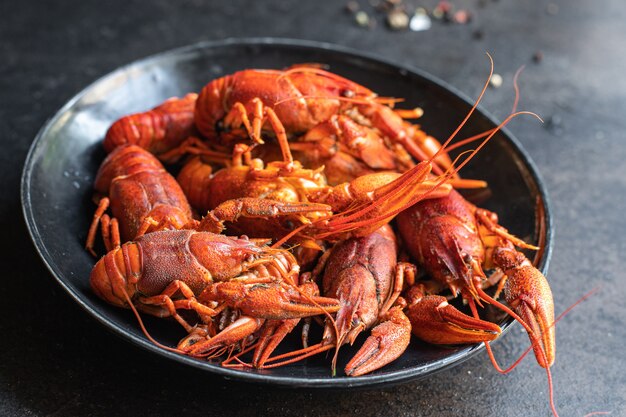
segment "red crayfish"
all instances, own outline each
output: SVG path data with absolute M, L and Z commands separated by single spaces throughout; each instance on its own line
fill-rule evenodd
M 102 195 L 88 234 L 86 248 L 95 255 L 93 249 L 98 223 L 102 224 L 102 233 L 107 251 L 119 246 L 121 242 L 135 239 L 149 232 L 168 229 L 178 229 L 195 226 L 190 206 L 180 186 L 153 155 L 142 148 L 134 145 L 125 145 L 117 148 L 107 156 L 96 175 L 95 190 Z M 113 216 L 112 220 L 104 213 L 110 205 Z
M 377 370 L 399 357 L 409 345 L 411 334 L 433 344 L 485 343 L 492 358 L 488 343 L 500 335 L 499 325 L 480 319 L 477 309 L 488 303 L 510 314 L 526 328 L 539 364 L 549 371 L 555 356 L 553 301 L 547 280 L 518 249 L 538 249 L 512 235 L 498 223 L 497 215 L 471 204 L 452 188 L 485 186 L 483 182 L 459 179 L 457 173 L 498 130 L 494 129 L 476 137 L 487 137 L 464 161 L 453 163 L 447 153 L 448 145 L 479 103 L 443 145 L 406 120 L 417 113 L 392 108 L 396 100 L 378 96 L 363 86 L 319 68 L 297 66 L 286 70 L 244 70 L 209 82 L 199 94 L 170 100 L 147 112 L 123 117 L 108 130 L 104 146 L 110 153 L 96 177 L 96 190 L 103 195 L 88 235 L 87 248 L 92 251 L 99 220 L 108 252 L 93 268 L 91 282 L 95 292 L 110 303 L 163 317 L 172 316 L 188 331 L 175 350 L 194 357 L 215 357 L 229 351 L 225 365 L 273 368 L 334 348 L 333 371 L 340 346 L 354 343 L 359 334 L 369 329 L 370 335 L 344 368 L 346 375 L 357 376 Z M 324 314 L 324 332 L 320 343 L 272 357 L 276 345 L 305 318 Z M 175 162 L 186 153 L 199 154 L 186 160 L 175 182 L 155 157 L 139 147 L 145 148 L 165 162 Z M 469 304 L 473 316 L 466 315 L 447 302 L 459 293 Z M 487 295 L 486 288 L 498 281 L 483 271 L 495 268 L 500 279 L 495 295 Z M 191 325 L 178 310 L 194 310 L 198 320 Z M 249 365 L 238 358 L 253 348 L 255 352 Z M 237 238 L 217 234 L 225 231 L 245 237 Z M 508 307 L 496 300 L 501 291 Z M 104 214 L 110 204 L 114 220 Z M 418 270 L 433 280 L 420 280 Z M 195 218 L 187 199 L 200 215 Z M 438 294 L 448 288 L 450 297 Z M 300 271 L 302 264 L 313 273 Z M 230 357 L 236 346 L 241 352 Z

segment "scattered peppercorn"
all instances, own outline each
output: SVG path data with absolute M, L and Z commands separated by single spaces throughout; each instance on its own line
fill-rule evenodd
M 465 24 L 471 21 L 472 19 L 472 14 L 469 12 L 465 10 L 458 10 L 454 15 L 454 21 L 459 24 Z
M 409 22 L 409 18 L 407 14 L 403 10 L 399 9 L 393 9 L 387 16 L 387 22 L 390 28 L 394 30 L 404 30 L 408 28 Z
M 355 20 L 358 25 L 362 27 L 369 27 L 370 25 L 370 20 L 369 16 L 366 12 L 362 11 L 358 11 L 355 15 Z
M 503 81 L 503 80 L 502 76 L 496 73 L 494 73 L 491 78 L 490 81 L 490 86 L 494 88 L 498 88 L 502 85 Z
M 410 21 L 409 26 L 412 31 L 421 31 L 430 29 L 431 25 L 431 20 L 427 13 L 427 11 L 423 8 L 418 8 L 413 16 Z
M 448 0 L 439 0 L 431 12 L 422 7 L 415 7 L 415 3 L 407 0 L 369 0 L 364 4 L 364 0 L 348 0 L 344 5 L 344 9 L 347 13 L 352 14 L 356 23 L 361 27 L 372 29 L 382 20 L 377 16 L 382 14 L 389 30 L 400 31 L 408 29 L 415 31 L 422 31 L 430 29 L 432 25 L 431 18 L 447 23 L 460 24 L 469 24 L 474 18 L 475 10 L 460 9 L 456 11 L 453 3 Z M 476 30 L 473 34 L 474 39 L 482 39 L 484 35 L 483 30 Z M 496 0 L 478 0 L 478 7 L 484 7 L 488 3 Z

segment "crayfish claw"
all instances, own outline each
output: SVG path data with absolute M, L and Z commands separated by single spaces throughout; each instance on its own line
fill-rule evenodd
M 424 295 L 419 285 L 410 289 L 407 298 L 409 305 L 406 312 L 412 326 L 412 333 L 420 339 L 433 344 L 467 344 L 484 342 L 496 339 L 502 331 L 496 324 L 466 315 L 448 303 L 446 297 L 435 295 Z
M 494 251 L 493 258 L 495 265 L 502 269 L 507 278 L 504 288 L 505 299 L 509 305 L 520 317 L 529 335 L 536 358 L 540 366 L 546 368 L 551 366 L 555 359 L 555 349 L 554 307 L 552 293 L 546 278 L 524 255 L 512 248 L 502 247 Z
M 230 346 L 246 339 L 260 329 L 263 324 L 264 320 L 245 316 L 241 316 L 234 322 L 213 337 L 199 333 L 192 332 L 191 334 L 179 342 L 178 348 L 191 356 L 196 356 L 201 357 L 210 356 L 215 352 L 222 348 Z
M 340 302 L 336 299 L 327 297 L 303 295 L 298 293 L 288 292 L 286 298 L 286 299 L 277 300 L 273 302 L 287 317 L 284 318 L 300 318 L 313 316 L 326 313 L 334 313 L 338 311 L 340 307 Z
M 366 374 L 378 369 L 388 364 L 401 356 L 409 345 L 411 332 L 411 324 L 409 320 L 402 311 L 401 308 L 396 307 L 391 309 L 382 317 L 384 321 L 373 328 L 370 335 L 359 350 L 345 367 L 345 373 L 349 376 L 358 376 Z
M 266 218 L 290 217 L 303 224 L 309 224 L 313 220 L 320 218 L 327 217 L 332 214 L 330 206 L 323 204 L 304 202 L 299 203 L 291 202 L 285 202 L 276 200 L 246 197 L 236 199 L 228 200 L 220 204 L 214 209 L 206 214 L 208 215 L 200 222 L 199 230 L 220 233 L 224 230 L 224 222 L 235 222 L 240 218 Z
M 296 288 L 275 283 L 269 283 L 247 284 L 243 282 L 230 281 L 214 284 L 201 295 L 203 299 L 226 303 L 229 307 L 239 309 L 245 314 L 254 317 L 276 320 L 292 319 L 313 316 L 325 313 L 335 313 L 340 309 L 339 301 L 333 298 L 314 296 L 301 292 Z

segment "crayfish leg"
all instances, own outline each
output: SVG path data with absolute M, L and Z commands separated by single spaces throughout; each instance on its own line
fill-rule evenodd
M 267 320 L 255 350 L 252 363 L 255 368 L 262 368 L 265 363 L 278 346 L 284 339 L 297 325 L 300 321 L 300 319 L 289 319 L 285 320 Z
M 227 165 L 231 159 L 231 155 L 211 150 L 202 140 L 194 136 L 190 136 L 177 146 L 170 150 L 159 155 L 160 160 L 165 163 L 175 163 L 182 157 L 187 154 L 196 155 L 202 155 L 203 158 L 208 161 L 212 161 L 223 165 Z
M 161 294 L 149 297 L 140 297 L 138 307 L 142 311 L 144 305 L 149 307 L 144 310 L 148 313 L 159 317 L 166 317 L 171 316 L 190 333 L 193 328 L 188 322 L 178 314 L 177 309 L 192 309 L 201 317 L 213 316 L 217 313 L 209 307 L 196 301 L 193 291 L 183 281 L 175 280 L 167 286 Z M 184 300 L 171 300 L 179 292 L 184 298 Z M 150 307 L 157 307 L 156 309 Z
M 104 214 L 101 219 L 101 231 L 102 237 L 105 247 L 108 252 L 121 246 L 121 241 L 119 227 L 119 221 L 115 218 L 111 218 L 106 214 Z
M 96 210 L 94 213 L 93 219 L 89 229 L 85 247 L 93 256 L 97 256 L 93 248 L 97 231 L 98 225 L 100 222 L 102 217 L 110 205 L 110 201 L 108 197 L 103 197 L 99 202 Z

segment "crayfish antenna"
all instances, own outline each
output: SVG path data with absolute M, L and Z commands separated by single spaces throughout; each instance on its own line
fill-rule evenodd
M 529 332 L 529 336 L 532 344 L 531 348 L 533 348 L 540 364 L 543 363 L 547 363 L 547 358 L 538 338 L 531 333 L 526 323 L 525 323 L 514 313 L 500 303 L 492 299 L 491 300 L 496 304 L 503 307 L 508 310 L 510 315 L 523 325 Z M 499 372 L 505 374 L 509 372 L 517 366 L 530 350 L 521 355 L 519 359 L 514 362 L 512 366 L 505 370 L 503 370 L 498 366 L 488 341 L 485 341 L 485 345 L 490 359 L 495 369 Z M 554 400 L 554 393 L 552 377 L 550 367 L 546 366 L 545 368 L 548 380 L 549 394 L 549 398 L 551 410 L 554 416 L 558 417 L 558 414 Z M 473 299 L 470 299 L 470 307 L 475 317 L 479 316 Z M 482 293 L 481 296 L 486 294 L 480 289 Z M 539 346 L 538 350 L 535 346 Z
M 451 145 L 446 148 L 446 152 L 449 152 L 460 147 L 485 137 L 492 133 L 495 129 L 491 129 L 465 139 L 458 141 Z M 512 108 L 511 113 L 516 113 L 519 102 L 520 95 L 520 91 L 518 83 L 518 79 L 525 67 L 523 64 L 516 72 L 513 79 L 513 85 L 515 94 L 514 101 Z
M 486 349 L 491 362 L 494 367 L 499 373 L 506 374 L 512 371 L 526 356 L 530 351 L 534 349 L 534 344 L 527 348 L 514 363 L 505 369 L 502 369 L 497 362 L 489 342 L 485 342 Z M 572 311 L 576 307 L 599 290 L 599 288 L 594 288 L 571 305 L 558 316 L 550 325 L 551 328 L 564 317 Z M 548 378 L 551 409 L 554 415 L 558 416 L 553 396 L 553 387 L 551 373 L 548 366 L 546 370 Z M 475 317 L 478 316 L 475 305 L 470 298 L 470 307 Z M 545 353 L 542 351 L 539 353 L 545 357 Z M 539 343 L 538 339 L 535 343 Z
M 451 134 L 448 138 L 433 157 L 434 158 L 443 152 L 448 152 L 448 146 L 458 133 L 465 125 L 473 113 L 476 109 L 483 97 L 488 87 L 490 82 L 493 75 L 494 65 L 493 59 L 489 53 L 486 54 L 490 62 L 490 71 L 488 76 L 478 97 L 474 103 L 472 107 L 463 120 Z M 498 127 L 492 134 L 499 129 Z
M 418 164 L 390 183 L 373 191 L 374 201 L 369 201 L 342 213 L 337 213 L 329 218 L 311 223 L 323 231 L 315 236 L 321 239 L 326 239 L 339 236 L 362 228 L 367 231 L 377 228 L 391 220 L 395 216 L 402 211 L 424 199 L 438 197 L 437 192 L 441 193 L 441 187 L 445 187 L 447 182 L 475 156 L 491 139 L 499 131 L 515 118 L 521 115 L 531 115 L 542 121 L 537 114 L 527 111 L 521 111 L 511 114 L 503 121 L 473 150 L 467 152 L 466 158 L 455 167 L 433 181 L 425 181 L 432 168 L 432 161 L 425 161 Z
M 122 285 L 119 289 L 122 291 L 125 298 L 130 308 L 134 314 L 137 319 L 141 329 L 145 336 L 155 345 L 167 351 L 183 354 L 185 353 L 184 351 L 164 345 L 157 341 L 150 335 L 145 326 L 136 308 L 130 298 L 125 288 Z

